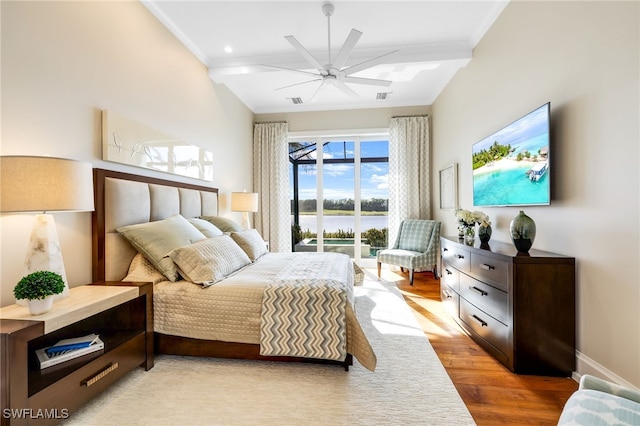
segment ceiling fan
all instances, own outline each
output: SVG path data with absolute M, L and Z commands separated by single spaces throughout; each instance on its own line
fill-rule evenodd
M 324 3 L 322 7 L 323 14 L 327 17 L 328 25 L 328 65 L 323 65 L 304 48 L 292 34 L 284 37 L 317 72 L 313 72 L 271 65 L 263 65 L 268 67 L 312 76 L 316 78 L 299 83 L 280 87 L 274 90 L 280 90 L 319 81 L 320 85 L 311 98 L 310 102 L 316 99 L 319 93 L 329 86 L 333 86 L 352 97 L 359 97 L 357 93 L 345 83 L 381 86 L 387 87 L 393 82 L 389 80 L 366 78 L 351 76 L 356 73 L 382 63 L 384 59 L 397 52 L 396 50 L 348 67 L 344 67 L 362 33 L 355 29 L 351 30 L 337 56 L 332 60 L 331 46 L 330 19 L 335 9 L 334 5 L 330 3 Z

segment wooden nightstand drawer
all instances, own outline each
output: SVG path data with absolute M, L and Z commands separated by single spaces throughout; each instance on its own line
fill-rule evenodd
M 509 317 L 508 294 L 504 291 L 493 287 L 464 274 L 461 274 L 460 285 L 460 295 L 479 308 L 488 313 L 495 318 L 506 324 L 510 324 Z
M 104 390 L 131 370 L 141 365 L 145 360 L 145 333 L 141 332 L 125 343 L 106 353 L 34 395 L 29 398 L 30 409 L 68 409 L 70 413 L 75 411 L 92 398 Z

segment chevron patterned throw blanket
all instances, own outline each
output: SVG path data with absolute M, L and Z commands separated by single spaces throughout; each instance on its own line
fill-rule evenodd
M 352 262 L 346 255 L 333 253 L 299 253 L 275 278 L 273 283 L 267 286 L 264 291 L 261 318 L 261 355 L 303 357 L 343 361 L 346 356 L 347 337 L 346 312 L 348 304 L 353 306 L 353 290 L 354 272 Z

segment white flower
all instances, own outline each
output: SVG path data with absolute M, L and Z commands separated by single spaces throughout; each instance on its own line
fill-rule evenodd
M 475 226 L 475 224 L 479 224 L 482 226 L 489 226 L 491 223 L 488 216 L 484 213 L 479 211 L 473 211 L 473 212 L 463 209 L 458 209 L 455 213 L 457 219 L 460 225 L 471 227 Z

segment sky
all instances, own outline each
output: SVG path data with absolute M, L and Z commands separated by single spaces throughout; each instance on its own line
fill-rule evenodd
M 354 199 L 354 164 L 323 164 L 323 187 L 325 199 Z M 388 163 L 361 163 L 361 199 L 381 198 L 388 199 Z M 299 182 L 299 199 L 316 199 L 316 166 L 301 165 L 300 169 Z M 324 146 L 324 159 L 331 158 L 354 158 L 354 142 L 331 142 Z M 379 141 L 361 141 L 361 158 L 382 157 L 388 157 L 388 141 L 377 140 Z

